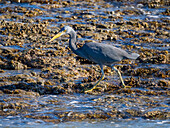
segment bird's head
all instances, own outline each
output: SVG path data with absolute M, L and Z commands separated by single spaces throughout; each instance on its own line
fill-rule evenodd
M 68 26 L 64 26 L 63 29 L 62 27 L 58 34 L 53 37 L 49 42 L 50 42 L 63 35 L 68 34 L 69 34 L 72 29 L 72 28 Z

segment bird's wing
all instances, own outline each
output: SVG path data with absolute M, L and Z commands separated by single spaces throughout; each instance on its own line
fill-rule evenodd
M 123 59 L 124 54 L 126 54 L 126 51 L 123 50 L 110 45 L 100 43 L 96 43 L 90 42 L 92 43 L 87 43 L 82 47 L 78 50 L 80 54 L 78 54 L 82 57 L 95 62 L 101 64 L 111 64 L 115 62 L 120 61 Z

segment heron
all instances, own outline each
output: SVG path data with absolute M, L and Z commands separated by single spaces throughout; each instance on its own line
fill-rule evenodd
M 104 75 L 103 65 L 105 65 L 116 71 L 118 74 L 122 84 L 125 88 L 129 88 L 132 86 L 126 86 L 121 75 L 120 71 L 115 67 L 115 63 L 120 61 L 124 59 L 137 59 L 139 56 L 139 54 L 135 53 L 128 54 L 130 53 L 128 53 L 124 50 L 108 44 L 98 43 L 93 42 L 85 43 L 82 47 L 78 48 L 77 49 L 76 42 L 77 39 L 75 30 L 71 27 L 69 26 L 66 26 L 62 27 L 58 34 L 53 37 L 49 42 L 50 42 L 63 35 L 69 34 L 69 46 L 72 51 L 76 54 L 81 57 L 89 60 L 96 63 L 100 66 L 101 70 L 101 76 L 99 80 L 95 83 L 91 89 L 85 91 L 86 93 L 89 92 L 93 91 L 97 86 L 104 78 L 105 74 Z

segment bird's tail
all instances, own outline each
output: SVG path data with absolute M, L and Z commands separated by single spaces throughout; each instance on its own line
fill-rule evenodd
M 131 59 L 135 59 L 134 60 L 138 58 L 140 55 L 136 53 L 131 53 L 129 57 L 127 58 Z

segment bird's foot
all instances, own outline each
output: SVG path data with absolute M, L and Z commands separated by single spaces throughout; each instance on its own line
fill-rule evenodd
M 84 93 L 88 93 L 93 91 L 93 87 L 92 89 L 84 91 L 86 92 Z
M 93 87 L 88 87 L 87 90 L 86 88 L 84 92 L 86 93 L 90 93 L 91 92 L 95 89 L 96 89 L 96 86 L 91 86 Z
M 85 93 L 89 93 L 93 91 L 96 87 L 95 86 L 90 89 L 85 90 Z
M 124 85 L 125 90 L 126 89 L 129 88 L 130 90 L 131 86 L 128 86 Z

